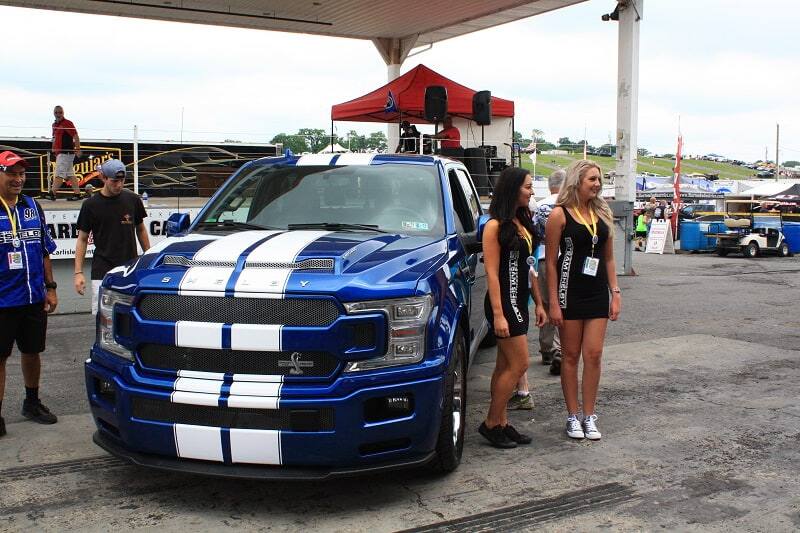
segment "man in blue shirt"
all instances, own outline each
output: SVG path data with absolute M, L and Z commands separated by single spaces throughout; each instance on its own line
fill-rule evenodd
M 21 354 L 21 364 L 26 393 L 21 414 L 27 418 L 43 424 L 57 423 L 57 418 L 39 400 L 38 393 L 41 365 L 40 352 L 44 351 L 47 322 L 47 315 L 55 310 L 57 305 L 56 284 L 53 279 L 50 255 L 57 248 L 47 229 L 43 212 L 36 200 L 22 194 L 27 163 L 14 152 L 5 151 L 0 154 L 0 325 L 0 411 L 5 388 L 6 363 L 15 342 Z M 0 417 L 0 438 L 6 433 L 4 418 Z

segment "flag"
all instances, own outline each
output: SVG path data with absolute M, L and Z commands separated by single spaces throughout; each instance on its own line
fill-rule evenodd
M 396 103 L 396 99 L 391 89 L 388 93 L 385 106 L 385 112 L 388 113 L 397 112 L 398 110 Z
M 679 134 L 676 155 L 676 160 L 674 178 L 674 185 L 673 212 L 671 218 L 671 223 L 673 227 L 673 235 L 677 235 L 678 228 L 677 225 L 679 210 L 681 206 L 681 194 L 680 190 L 681 178 L 682 141 L 682 136 Z

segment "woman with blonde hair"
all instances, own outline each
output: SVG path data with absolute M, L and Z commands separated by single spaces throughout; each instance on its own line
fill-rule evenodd
M 558 196 L 556 204 L 547 221 L 545 238 L 550 320 L 559 329 L 562 356 L 561 371 L 561 383 L 568 413 L 566 432 L 570 438 L 599 440 L 602 436 L 598 429 L 595 408 L 601 370 L 601 359 L 608 319 L 617 320 L 621 310 L 621 295 L 617 282 L 613 252 L 613 213 L 602 197 L 601 169 L 594 161 L 576 160 L 566 170 L 566 177 Z M 578 367 L 582 356 L 583 360 L 582 390 L 583 412 L 582 417 L 578 396 Z

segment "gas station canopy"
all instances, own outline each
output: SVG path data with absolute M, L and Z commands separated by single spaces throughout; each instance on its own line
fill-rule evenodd
M 0 0 L 0 4 L 10 6 L 181 22 L 322 35 L 369 40 L 380 39 L 413 39 L 417 45 L 425 45 L 580 3 L 586 0 L 420 0 L 271 0 L 228 0 L 224 2 L 205 0 Z

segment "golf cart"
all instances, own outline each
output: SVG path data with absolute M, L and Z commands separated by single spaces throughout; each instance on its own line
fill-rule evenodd
M 731 253 L 742 253 L 743 257 L 752 258 L 757 257 L 763 253 L 774 253 L 785 258 L 792 254 L 782 232 L 782 217 L 780 212 L 762 212 L 762 202 L 757 200 L 726 200 L 724 223 L 727 228 L 726 232 L 707 235 L 717 239 L 716 253 L 720 256 L 725 256 Z

